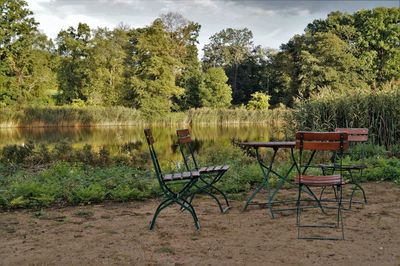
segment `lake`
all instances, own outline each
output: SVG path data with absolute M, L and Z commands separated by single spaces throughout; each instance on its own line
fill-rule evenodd
M 96 150 L 105 145 L 112 154 L 118 153 L 123 145 L 129 143 L 135 143 L 143 150 L 147 149 L 147 145 L 145 140 L 143 131 L 144 127 L 136 126 L 127 126 L 125 127 L 64 127 L 14 128 L 0 129 L 0 147 L 7 145 L 16 144 L 20 145 L 29 141 L 31 141 L 36 145 L 44 143 L 50 147 L 59 142 L 64 141 L 70 144 L 77 149 L 82 148 L 85 144 L 89 144 Z M 257 125 L 242 125 L 238 126 L 199 126 L 190 128 L 196 149 L 200 149 L 212 145 L 225 145 L 232 142 L 232 140 L 245 141 L 266 141 L 280 139 L 285 139 L 278 129 L 270 127 Z M 176 126 L 153 126 L 152 128 L 155 141 L 155 147 L 159 156 L 168 156 L 179 153 L 177 147 Z M 178 128 L 185 128 L 183 126 Z

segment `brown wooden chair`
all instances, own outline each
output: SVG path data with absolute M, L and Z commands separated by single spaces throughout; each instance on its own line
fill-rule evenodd
M 190 133 L 188 129 L 181 129 L 177 131 L 178 141 L 185 166 L 187 171 L 199 171 L 200 174 L 199 181 L 195 186 L 197 189 L 191 196 L 188 202 L 191 202 L 196 194 L 200 193 L 204 193 L 208 195 L 214 199 L 217 203 L 222 214 L 228 211 L 230 207 L 229 202 L 226 195 L 219 189 L 214 185 L 219 181 L 229 168 L 229 165 L 208 166 L 202 167 L 199 166 L 195 156 L 192 139 Z M 216 193 L 220 194 L 223 198 L 226 204 L 224 209 L 219 199 L 217 198 Z
M 367 203 L 366 193 L 355 176 L 355 174 L 358 174 L 359 179 L 362 179 L 363 174 L 363 170 L 367 168 L 367 165 L 363 163 L 339 166 L 336 162 L 338 154 L 334 153 L 333 158 L 333 164 L 321 164 L 320 166 L 324 173 L 332 173 L 340 169 L 339 167 L 347 173 L 348 179 L 347 184 L 352 185 L 351 192 L 349 199 L 349 209 L 351 209 L 353 203 L 363 203 L 357 201 L 353 202 L 353 198 L 357 190 L 361 191 L 363 197 L 364 203 Z M 350 147 L 348 154 L 352 154 L 352 149 L 357 145 L 368 142 L 368 135 L 369 131 L 368 128 L 336 128 L 334 132 L 342 132 L 348 134 L 348 139 Z M 365 159 L 365 153 L 358 154 L 361 159 Z M 320 200 L 324 191 L 324 190 L 321 191 Z
M 348 134 L 340 132 L 296 132 L 296 147 L 299 151 L 299 160 L 296 166 L 298 173 L 294 182 L 298 184 L 298 197 L 296 205 L 296 221 L 299 239 L 329 239 L 331 240 L 344 239 L 344 232 L 342 212 L 342 186 L 345 184 L 339 167 L 339 174 L 327 175 L 306 174 L 316 153 L 325 151 L 334 152 L 341 154 L 349 147 Z M 301 193 L 304 187 L 313 195 L 314 200 L 316 200 L 320 208 L 321 206 L 321 202 L 315 195 L 312 189 L 318 187 L 322 189 L 328 186 L 334 186 L 338 191 L 336 199 L 337 207 L 337 216 L 335 224 L 301 224 L 301 213 L 303 208 L 301 205 Z M 337 237 L 301 236 L 300 229 L 305 227 L 314 228 L 318 227 L 323 228 L 338 228 L 340 227 L 342 234 L 341 238 Z M 339 158 L 339 165 L 342 165 L 342 155 Z M 307 160 L 303 160 L 307 157 Z

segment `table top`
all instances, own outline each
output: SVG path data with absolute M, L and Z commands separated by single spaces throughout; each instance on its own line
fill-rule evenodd
M 239 143 L 239 145 L 252 147 L 255 148 L 263 147 L 270 148 L 294 148 L 295 146 L 295 141 L 273 141 L 271 142 L 243 142 Z

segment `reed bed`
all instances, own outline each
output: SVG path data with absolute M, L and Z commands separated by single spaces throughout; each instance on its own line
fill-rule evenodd
M 373 143 L 390 147 L 400 142 L 400 82 L 388 84 L 379 90 L 348 90 L 347 92 L 336 93 L 325 89 L 320 94 L 313 97 L 310 100 L 298 103 L 291 115 L 292 122 L 287 123 L 292 125 L 299 130 L 305 130 L 328 131 L 333 130 L 337 127 L 362 127 L 369 128 L 370 132 L 370 138 Z
M 198 125 L 223 125 L 258 124 L 273 125 L 277 126 L 283 123 L 284 112 L 288 112 L 287 109 L 281 108 L 274 109 L 270 110 L 249 110 L 242 108 L 228 109 L 199 108 L 201 109 L 192 109 L 187 112 L 188 120 L 192 123 Z
M 145 125 L 151 124 L 168 125 L 174 125 L 179 124 L 186 125 L 190 124 L 203 125 L 236 125 L 249 123 L 260 124 L 277 125 L 283 121 L 283 114 L 287 109 L 265 110 L 266 111 L 248 110 L 242 108 L 232 109 L 212 109 L 208 108 L 192 109 L 186 112 L 173 112 L 160 117 L 149 118 L 140 111 L 135 109 L 123 107 L 104 107 L 90 106 L 84 107 L 62 106 L 54 106 L 52 107 L 33 107 L 11 108 L 2 108 L 0 112 L 0 127 L 33 127 L 94 126 L 106 126 Z

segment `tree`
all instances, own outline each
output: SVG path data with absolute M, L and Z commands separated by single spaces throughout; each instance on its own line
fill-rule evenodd
M 253 43 L 252 41 L 253 35 L 251 31 L 246 28 L 240 29 L 236 29 L 228 28 L 210 37 L 210 43 L 204 46 L 203 50 L 204 52 L 203 63 L 205 68 L 212 67 L 223 67 L 229 75 L 229 83 L 232 86 L 234 103 L 238 103 L 237 95 L 238 93 L 238 74 L 240 65 L 250 54 L 253 47 Z
M 269 107 L 269 101 L 271 97 L 268 95 L 264 93 L 260 92 L 256 92 L 251 95 L 251 100 L 248 102 L 247 107 L 248 109 L 255 110 L 267 110 Z
M 88 59 L 91 47 L 91 31 L 89 26 L 84 23 L 79 23 L 77 29 L 70 27 L 66 30 L 61 30 L 57 37 L 58 52 L 61 58 L 60 65 L 58 71 L 58 76 L 60 91 L 58 99 L 60 103 L 71 103 L 75 101 L 87 101 L 88 96 L 91 85 L 90 74 L 90 63 Z
M 199 107 L 201 103 L 199 93 L 202 82 L 202 77 L 201 66 L 198 57 L 198 51 L 197 46 L 199 33 L 201 26 L 197 23 L 190 21 L 178 13 L 169 12 L 169 13 L 161 15 L 161 20 L 163 23 L 166 31 L 170 33 L 171 39 L 174 40 L 179 48 L 179 52 L 175 53 L 182 65 L 181 72 L 178 74 L 176 84 L 185 90 L 180 96 L 181 97 L 175 99 L 176 109 L 185 110 L 194 107 Z
M 389 81 L 399 79 L 400 77 L 400 29 L 399 25 L 400 21 L 400 8 L 377 8 L 370 10 L 362 10 L 357 12 L 353 15 L 354 19 L 354 24 L 357 30 L 361 35 L 357 41 L 357 46 L 361 52 L 360 57 L 366 66 L 367 69 L 372 70 L 372 73 L 374 80 L 378 86 L 380 86 Z
M 121 26 L 111 31 L 105 28 L 99 28 L 94 31 L 93 38 L 91 41 L 93 45 L 88 54 L 89 68 L 89 78 L 91 82 L 91 86 L 87 90 L 87 100 L 88 104 L 96 105 L 111 106 L 120 104 L 123 96 L 123 91 L 125 83 L 125 61 L 128 55 L 128 52 L 126 48 L 128 41 L 128 28 Z
M 308 25 L 304 34 L 294 36 L 288 43 L 281 46 L 281 51 L 274 56 L 271 61 L 274 80 L 273 85 L 278 93 L 271 93 L 274 103 L 276 95 L 289 106 L 293 104 L 295 98 L 307 99 L 313 94 L 318 93 L 322 87 L 327 87 L 331 90 L 338 91 L 362 89 L 372 85 L 372 88 L 379 87 L 390 81 L 400 79 L 400 68 L 398 62 L 400 58 L 400 48 L 398 44 L 400 39 L 400 29 L 398 25 L 400 14 L 400 8 L 378 8 L 371 10 L 363 10 L 352 14 L 333 12 L 324 20 L 316 20 Z
M 225 84 L 228 80 L 227 76 L 222 68 L 212 68 L 207 69 L 204 75 L 204 83 L 200 91 L 201 102 L 203 107 L 214 107 L 218 108 L 225 107 L 229 107 L 232 99 L 232 90 L 229 85 Z
M 27 7 L 27 2 L 20 0 L 4 0 L 0 2 L 0 103 L 1 106 L 7 105 L 31 103 L 49 103 L 51 99 L 50 91 L 57 89 L 52 72 L 52 61 L 51 50 L 46 48 L 52 45 L 45 36 L 37 31 L 37 24 L 32 16 L 32 12 Z
M 159 116 L 171 111 L 173 105 L 172 98 L 180 96 L 184 90 L 176 85 L 176 78 L 183 66 L 176 56 L 176 52 L 179 48 L 165 29 L 161 20 L 156 19 L 151 26 L 135 31 L 131 33 L 132 52 L 133 56 L 130 59 L 130 78 L 128 88 L 126 92 L 126 104 L 141 109 L 148 117 Z

